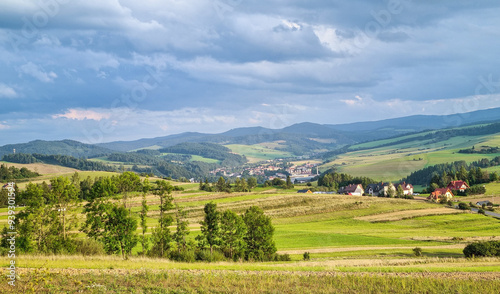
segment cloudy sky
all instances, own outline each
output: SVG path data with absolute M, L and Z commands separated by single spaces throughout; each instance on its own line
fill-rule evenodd
M 142 0 L 1 0 L 0 5 L 0 145 L 25 142 L 36 139 L 54 140 L 67 138 L 93 143 L 161 136 L 188 131 L 215 133 L 246 126 L 278 128 L 305 121 L 334 124 L 391 118 L 419 114 L 451 114 L 500 106 L 500 17 L 499 1 L 434 0 L 330 0 Z

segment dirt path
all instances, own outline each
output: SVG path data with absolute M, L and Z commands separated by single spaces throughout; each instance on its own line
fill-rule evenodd
M 407 249 L 411 251 L 412 247 L 346 247 L 339 248 L 325 248 L 311 249 L 289 250 L 282 250 L 277 253 L 284 254 L 301 254 L 306 251 L 310 253 L 320 253 L 339 252 L 360 251 L 383 250 L 396 250 Z M 419 246 L 423 249 L 429 248 L 427 249 L 463 249 L 467 244 L 454 244 L 452 245 L 428 246 Z
M 140 275 L 146 272 L 154 274 L 163 273 L 182 273 L 188 275 L 257 275 L 304 276 L 359 276 L 387 276 L 400 277 L 450 279 L 496 280 L 500 280 L 500 275 L 496 272 L 420 272 L 406 273 L 384 272 L 350 272 L 328 271 L 293 271 L 271 270 L 252 271 L 250 270 L 202 270 L 198 269 L 186 270 L 171 269 L 167 270 L 129 269 L 56 269 L 47 269 L 48 272 L 57 274 L 70 276 L 87 275 Z M 19 268 L 18 273 L 22 276 L 40 270 L 32 268 Z

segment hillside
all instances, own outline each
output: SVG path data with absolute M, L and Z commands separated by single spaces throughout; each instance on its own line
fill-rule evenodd
M 500 153 L 489 153 L 485 154 L 475 153 L 459 153 L 463 150 L 478 146 L 498 147 L 500 142 L 500 123 L 492 123 L 488 124 L 480 124 L 434 131 L 428 131 L 381 140 L 358 144 L 350 146 L 346 153 L 333 156 L 327 163 L 323 165 L 322 169 L 336 167 L 339 171 L 359 176 L 367 176 L 377 180 L 394 181 L 405 177 L 413 172 L 432 165 L 463 160 L 468 163 L 486 158 L 492 159 L 500 155 Z
M 29 154 L 36 153 L 50 155 L 66 155 L 81 158 L 88 158 L 100 155 L 112 153 L 113 151 L 107 148 L 94 145 L 86 144 L 76 141 L 71 140 L 51 141 L 36 140 L 26 143 L 5 145 L 0 147 L 0 158 L 7 154 L 12 154 L 14 149 L 16 153 L 24 153 Z
M 328 150 L 334 150 L 340 147 L 357 143 L 383 139 L 410 133 L 475 124 L 480 122 L 497 121 L 500 116 L 500 108 L 496 108 L 460 114 L 446 115 L 418 115 L 377 121 L 373 121 L 345 124 L 320 124 L 307 122 L 295 124 L 281 129 L 273 129 L 258 127 L 237 128 L 218 134 L 207 134 L 191 132 L 148 139 L 143 139 L 126 142 L 122 141 L 97 144 L 99 146 L 119 151 L 128 151 L 147 148 L 157 149 L 172 146 L 180 143 L 191 142 L 195 143 L 206 142 L 227 145 L 254 145 L 282 141 L 277 151 L 290 152 L 296 155 L 303 155 Z

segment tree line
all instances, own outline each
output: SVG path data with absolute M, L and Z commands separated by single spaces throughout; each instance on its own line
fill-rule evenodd
M 471 186 L 477 184 L 485 183 L 498 180 L 498 175 L 495 173 L 490 173 L 481 169 L 500 165 L 500 156 L 494 158 L 491 160 L 484 158 L 480 160 L 472 162 L 468 164 L 464 161 L 458 161 L 430 166 L 420 170 L 413 172 L 407 177 L 402 180 L 415 185 L 430 185 L 434 183 L 441 187 L 445 187 L 451 180 L 462 180 L 467 182 Z
M 36 172 L 34 172 L 25 167 L 23 167 L 19 169 L 13 166 L 8 167 L 6 164 L 2 164 L 1 166 L 0 164 L 0 181 L 5 182 L 7 182 L 16 179 L 23 179 L 36 177 L 41 175 L 40 174 Z
M 208 143 L 182 143 L 174 146 L 163 148 L 159 150 L 160 152 L 167 153 L 183 154 L 196 155 L 208 158 L 219 160 L 221 165 L 230 167 L 244 165 L 248 160 L 243 156 L 237 154 L 231 153 L 230 149 L 224 146 L 218 144 Z
M 21 252 L 32 252 L 56 254 L 117 254 L 125 258 L 130 256 L 134 247 L 140 243 L 142 250 L 138 254 L 181 261 L 212 260 L 266 260 L 289 259 L 289 256 L 277 256 L 275 244 L 273 240 L 274 228 L 269 217 L 258 207 L 250 207 L 241 216 L 229 210 L 218 212 L 215 203 L 207 203 L 204 208 L 204 218 L 201 223 L 201 234 L 194 240 L 186 240 L 189 233 L 189 224 L 186 211 L 174 203 L 172 192 L 179 189 L 162 179 L 151 184 L 147 176 L 143 181 L 135 174 L 128 171 L 118 176 L 97 178 L 94 182 L 90 177 L 81 182 L 77 172 L 71 178 L 59 177 L 50 180 L 50 184 L 45 183 L 37 184 L 29 183 L 24 191 L 17 191 L 20 203 L 27 206 L 16 215 L 16 226 L 18 233 L 16 240 L 16 248 Z M 159 213 L 157 225 L 152 230 L 151 236 L 146 235 L 149 229 L 147 223 L 149 208 L 146 196 L 151 193 L 156 196 L 159 203 Z M 139 213 L 132 213 L 128 202 L 129 194 L 143 194 Z M 6 228 L 2 231 L 2 238 L 0 245 L 9 237 Z M 82 225 L 77 219 L 83 210 L 85 220 Z M 85 233 L 86 238 L 77 238 L 77 231 Z M 5 253 L 8 246 L 1 247 L 0 253 Z M 136 233 L 140 219 L 141 234 Z M 170 230 L 175 224 L 175 231 Z M 83 199 L 88 200 L 85 205 Z
M 332 190 L 340 189 L 338 188 L 347 186 L 351 184 L 362 184 L 363 187 L 366 187 L 367 185 L 377 183 L 377 181 L 367 177 L 356 177 L 348 174 L 342 173 L 337 173 L 335 170 L 331 169 L 319 175 L 318 182 L 318 186 L 326 187 Z
M 43 163 L 57 165 L 66 167 L 73 168 L 84 171 L 114 171 L 114 169 L 108 165 L 98 162 L 66 155 L 48 155 L 35 153 L 31 154 L 15 153 L 17 154 L 7 154 L 3 156 L 2 160 L 9 162 L 25 164 L 41 162 Z

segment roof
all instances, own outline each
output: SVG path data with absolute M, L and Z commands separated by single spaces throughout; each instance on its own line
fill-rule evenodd
M 308 189 L 304 189 L 302 190 L 298 190 L 297 193 L 310 193 L 312 192 Z
M 453 197 L 453 194 L 449 188 L 437 188 L 434 192 L 433 191 L 429 197 L 430 198 L 437 198 L 441 195 L 445 195 L 448 191 Z
M 462 189 L 462 186 L 465 185 L 468 189 L 469 187 L 469 185 L 464 181 L 451 181 L 448 185 L 447 187 L 454 190 L 458 190 Z
M 342 191 L 342 193 L 348 193 L 355 192 L 358 188 L 359 186 L 362 190 L 363 189 L 361 184 L 356 184 L 358 185 L 352 184 L 348 185 L 350 186 L 342 187 L 339 191 L 339 192 Z
M 395 187 L 401 186 L 403 190 L 408 190 L 413 189 L 413 186 L 412 185 L 405 182 L 401 182 L 403 183 L 400 183 L 394 186 L 397 186 Z

